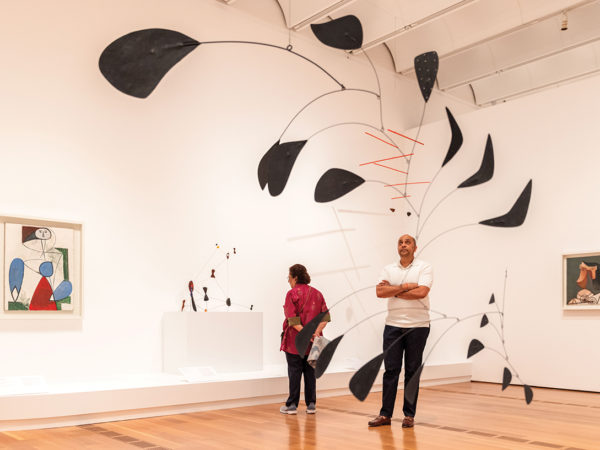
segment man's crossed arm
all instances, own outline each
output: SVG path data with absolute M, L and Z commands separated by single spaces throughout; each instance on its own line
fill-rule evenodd
M 390 284 L 387 280 L 384 280 L 376 286 L 376 295 L 380 298 L 386 298 L 395 297 L 407 300 L 420 300 L 428 295 L 430 288 L 426 286 L 420 286 L 416 283 L 405 283 L 395 286 Z

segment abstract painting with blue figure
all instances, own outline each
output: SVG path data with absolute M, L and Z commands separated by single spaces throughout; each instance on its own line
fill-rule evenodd
M 57 238 L 55 230 L 49 227 L 12 224 L 7 224 L 6 247 L 6 262 L 10 261 L 8 273 L 10 296 L 6 296 L 5 310 L 12 311 L 32 311 L 36 310 L 53 311 L 73 310 L 73 306 L 71 296 L 74 287 L 69 279 L 69 257 L 72 250 L 72 244 L 63 244 L 56 246 Z M 68 236 L 72 238 L 71 230 L 65 230 Z

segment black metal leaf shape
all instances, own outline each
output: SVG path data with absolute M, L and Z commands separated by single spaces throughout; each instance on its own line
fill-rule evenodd
M 269 163 L 271 157 L 275 151 L 279 146 L 279 141 L 277 141 L 263 156 L 260 161 L 258 167 L 258 173 L 259 185 L 263 191 L 269 180 Z
M 446 110 L 451 130 L 452 135 L 451 142 L 443 163 L 442 167 L 446 165 L 456 154 L 462 145 L 463 141 L 463 136 L 461 131 L 457 123 L 449 109 L 446 106 Z
M 279 141 L 277 141 L 263 156 L 260 161 L 258 167 L 258 173 L 259 185 L 263 191 L 269 180 L 269 163 L 271 157 L 275 151 L 279 146 Z
M 146 29 L 133 32 L 120 37 L 105 48 L 99 59 L 99 67 L 102 74 L 115 88 L 124 93 L 139 98 L 147 98 L 170 69 L 201 43 L 181 33 L 165 29 Z
M 365 182 L 363 178 L 353 173 L 343 169 L 333 168 L 323 174 L 316 185 L 314 197 L 316 202 L 322 203 L 335 200 L 352 191 Z
M 530 180 L 518 198 L 509 212 L 502 216 L 478 222 L 481 224 L 496 227 L 516 227 L 522 225 L 526 218 L 530 201 L 532 189 L 532 180 Z
M 319 41 L 328 46 L 339 49 L 346 50 L 353 50 L 358 49 L 362 46 L 363 38 L 363 29 L 360 21 L 355 15 L 347 15 L 325 23 L 319 24 L 311 24 L 311 29 Z
M 488 134 L 484 155 L 479 170 L 469 178 L 459 185 L 458 188 L 470 187 L 482 184 L 488 181 L 493 177 L 494 171 L 494 161 L 493 146 L 490 134 Z
M 301 141 L 295 141 L 287 142 L 282 144 L 278 141 L 265 153 L 260 162 L 258 168 L 258 176 L 261 189 L 268 185 L 269 189 L 269 193 L 273 196 L 277 196 L 284 190 L 298 155 L 307 142 L 305 139 Z
M 468 351 L 467 358 L 469 358 L 476 354 L 485 348 L 485 347 L 480 341 L 476 339 L 472 339 L 469 345 Z
M 307 349 L 310 343 L 311 339 L 319 324 L 328 311 L 320 313 L 304 326 L 302 330 L 296 335 L 295 342 L 296 348 L 299 355 L 305 355 Z
M 349 384 L 349 387 L 352 393 L 358 400 L 363 401 L 366 399 L 379 372 L 382 363 L 384 358 L 384 353 L 381 353 L 361 367 L 352 377 Z
M 485 326 L 489 323 L 489 320 L 486 314 L 483 314 L 480 324 L 480 328 L 484 327 Z
M 495 303 L 495 296 L 492 292 L 491 297 L 488 304 L 492 304 Z
M 431 51 L 419 55 L 414 58 L 414 65 L 415 71 L 421 92 L 425 101 L 428 102 L 430 96 L 436 79 L 439 65 L 439 59 L 436 51 Z
M 408 383 L 404 387 L 404 396 L 408 401 L 408 402 L 413 404 L 415 403 L 415 399 L 417 395 L 420 377 L 424 368 L 424 364 L 422 364 L 410 379 Z
M 523 387 L 524 387 L 525 397 L 527 405 L 528 404 L 530 404 L 533 399 L 533 392 L 530 386 L 525 384 Z
M 320 378 L 327 368 L 338 346 L 344 335 L 342 334 L 331 341 L 322 349 L 317 361 L 315 369 L 315 374 L 316 378 Z
M 510 384 L 512 380 L 512 375 L 511 371 L 507 368 L 505 367 L 503 371 L 503 377 L 502 386 L 502 390 L 505 390 Z

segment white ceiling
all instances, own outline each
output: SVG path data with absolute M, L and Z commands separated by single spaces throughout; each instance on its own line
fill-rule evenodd
M 413 60 L 416 55 L 433 50 L 438 52 L 440 59 L 437 88 L 481 106 L 493 104 L 600 72 L 600 0 L 277 0 L 281 6 L 288 28 L 298 31 L 303 30 L 313 23 L 321 23 L 350 14 L 359 18 L 362 24 L 364 36 L 362 51 L 381 45 L 387 45 L 393 58 L 396 71 L 402 75 L 414 77 Z M 569 29 L 562 31 L 561 26 L 566 17 Z

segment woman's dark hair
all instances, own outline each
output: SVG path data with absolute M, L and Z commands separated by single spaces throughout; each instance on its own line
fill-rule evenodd
M 295 264 L 289 268 L 289 273 L 292 278 L 297 278 L 297 284 L 310 284 L 311 279 L 307 271 L 306 267 L 300 264 Z

